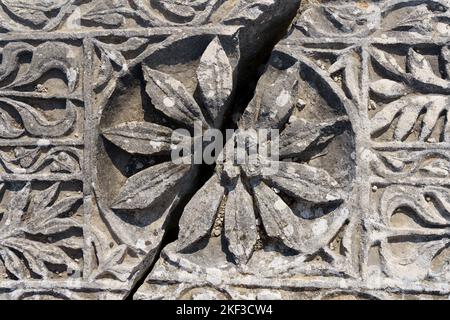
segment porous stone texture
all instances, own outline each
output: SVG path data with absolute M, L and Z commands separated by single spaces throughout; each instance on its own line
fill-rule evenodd
M 65 0 L 0 0 L 0 299 L 447 299 L 450 295 L 450 119 L 448 113 L 450 86 L 450 0 L 325 1 L 321 0 Z M 194 146 L 203 136 L 172 138 L 178 128 L 192 133 L 196 122 L 204 129 L 237 129 L 233 139 L 253 129 L 280 129 L 278 161 L 256 153 L 257 163 L 235 163 L 223 154 L 225 161 L 208 164 L 177 164 L 170 157 L 174 148 Z M 237 152 L 248 152 L 248 145 L 238 147 Z M 246 138 L 253 145 L 255 137 L 249 134 Z

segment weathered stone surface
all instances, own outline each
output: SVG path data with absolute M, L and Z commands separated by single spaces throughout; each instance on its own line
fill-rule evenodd
M 450 296 L 450 193 L 449 186 L 450 162 L 448 95 L 450 89 L 449 0 L 302 0 L 37 0 L 0 0 L 0 299 L 378 299 L 442 299 Z M 220 146 L 212 160 L 174 162 L 175 151 L 184 159 L 199 146 L 211 149 L 216 142 Z M 237 129 L 223 141 L 210 141 L 206 130 L 224 133 L 228 129 Z M 266 142 L 259 144 L 257 130 L 279 129 L 279 136 L 271 131 Z
M 264 175 L 266 160 L 258 168 L 243 166 L 238 170 L 230 170 L 226 164 L 217 166 L 215 180 L 222 179 L 222 190 L 205 193 L 211 186 L 199 190 L 188 205 L 179 224 L 181 235 L 194 232 L 189 251 L 185 250 L 187 239 L 183 237 L 164 248 L 154 269 L 135 295 L 135 299 L 198 299 L 205 298 L 218 299 L 430 299 L 449 298 L 449 235 L 448 180 L 447 104 L 448 78 L 447 72 L 449 31 L 445 19 L 450 3 L 446 1 L 304 1 L 286 37 L 276 47 L 256 87 L 253 99 L 234 116 L 240 128 L 280 128 L 280 165 L 276 174 Z M 217 207 L 217 197 L 223 199 L 214 224 L 209 217 L 198 224 L 192 209 L 199 200 L 203 208 L 209 197 L 211 209 Z M 227 221 L 240 215 L 244 206 L 248 216 L 238 225 L 227 229 Z M 246 221 L 252 217 L 256 219 L 257 240 L 255 245 L 253 225 Z M 241 190 L 240 206 L 234 206 L 235 190 Z M 204 224 L 213 224 L 209 230 Z

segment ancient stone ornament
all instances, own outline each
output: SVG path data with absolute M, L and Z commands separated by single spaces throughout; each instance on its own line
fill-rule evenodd
M 0 0 L 0 299 L 447 299 L 450 295 L 450 124 L 449 120 L 450 66 L 450 2 L 446 0 L 110 0 Z M 195 149 L 196 145 L 210 146 L 208 130 L 234 130 L 212 162 L 175 162 L 174 151 Z M 278 130 L 279 135 L 269 135 L 265 147 L 277 146 L 277 159 L 256 148 L 258 130 Z M 225 152 L 231 148 L 238 154 L 251 155 L 257 161 L 237 163 Z

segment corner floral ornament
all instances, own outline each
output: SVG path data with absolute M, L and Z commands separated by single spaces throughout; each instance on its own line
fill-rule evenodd
M 313 232 L 310 224 L 302 224 L 302 220 L 288 205 L 288 197 L 309 206 L 339 206 L 346 199 L 345 194 L 335 179 L 327 171 L 294 160 L 312 146 L 328 141 L 340 134 L 349 120 L 345 116 L 318 123 L 297 120 L 290 116 L 297 107 L 300 67 L 298 62 L 285 70 L 279 71 L 274 80 L 272 75 L 264 75 L 262 81 L 270 80 L 270 88 L 259 86 L 253 99 L 241 117 L 237 130 L 216 158 L 216 169 L 214 174 L 193 197 L 185 208 L 180 221 L 180 231 L 176 249 L 180 252 L 198 250 L 195 245 L 212 234 L 213 230 L 225 236 L 227 249 L 231 252 L 236 264 L 243 265 L 248 262 L 264 236 L 274 239 L 298 253 L 311 254 L 323 247 L 342 226 L 344 216 L 324 225 L 319 232 Z M 200 123 L 203 130 L 219 128 L 223 122 L 233 90 L 233 71 L 227 56 L 217 37 L 208 47 L 202 57 L 197 73 L 200 101 L 195 100 L 182 83 L 166 74 L 144 66 L 144 73 L 147 84 L 146 90 L 156 109 L 183 128 L 195 129 L 194 123 Z M 132 176 L 128 179 L 111 205 L 113 209 L 128 210 L 149 208 L 168 193 L 178 192 L 178 188 L 196 174 L 196 163 L 182 164 L 167 161 L 150 167 Z M 174 139 L 174 130 L 164 126 L 145 122 L 130 122 L 102 131 L 106 138 L 127 152 L 148 155 L 167 155 L 179 147 L 186 149 L 186 140 L 192 144 L 187 150 L 193 150 L 199 137 Z M 271 132 L 265 143 L 259 143 L 257 131 Z M 281 131 L 280 136 L 272 133 Z

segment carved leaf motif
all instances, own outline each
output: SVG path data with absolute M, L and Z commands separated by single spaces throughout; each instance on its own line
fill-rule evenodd
M 384 191 L 382 199 L 380 200 L 379 209 L 386 225 L 390 225 L 391 218 L 399 208 L 410 208 L 412 213 L 418 222 L 427 227 L 445 227 L 449 225 L 449 219 L 444 216 L 434 208 L 430 208 L 430 203 L 426 201 L 425 195 L 432 197 L 444 211 L 449 212 L 450 206 L 450 198 L 445 188 L 431 187 L 424 188 L 422 192 L 423 196 L 416 196 L 417 191 L 414 187 L 402 186 L 393 186 Z
M 13 225 L 17 225 L 20 221 L 21 216 L 24 214 L 24 211 L 28 203 L 31 192 L 31 183 L 27 182 L 20 192 L 15 192 L 12 196 L 8 203 L 7 207 L 7 211 L 4 216 L 5 220 L 13 221 Z
M 386 72 L 391 77 L 396 80 L 402 80 L 405 72 L 395 59 L 395 58 L 381 50 L 375 48 L 371 48 L 370 53 L 372 60 Z
M 428 138 L 436 124 L 439 117 L 443 111 L 447 110 L 448 100 L 445 96 L 435 95 L 421 96 L 409 95 L 388 104 L 372 118 L 372 134 L 377 134 L 384 131 L 389 127 L 396 117 L 400 114 L 397 126 L 394 132 L 394 138 L 397 140 L 402 140 L 408 137 L 422 111 L 426 109 L 426 113 L 422 121 L 423 123 L 420 138 L 423 141 Z
M 356 55 L 354 50 L 349 50 L 338 57 L 335 63 L 330 67 L 329 72 L 331 74 L 335 73 L 338 71 L 343 70 L 344 82 L 344 88 L 348 94 L 349 98 L 359 101 L 361 92 L 359 76 L 359 66 L 360 62 Z
M 122 149 L 130 153 L 146 154 L 169 153 L 171 150 L 171 139 L 173 131 L 166 127 L 151 123 L 145 122 L 128 122 L 109 129 L 103 130 L 103 136 Z
M 394 98 L 400 96 L 400 92 L 404 94 L 411 90 L 403 85 L 404 84 L 417 89 L 425 93 L 442 93 L 446 94 L 450 92 L 450 81 L 442 78 L 436 74 L 427 59 L 412 48 L 409 49 L 406 61 L 407 73 L 403 70 L 393 56 L 376 48 L 371 48 L 371 53 L 373 61 L 384 70 L 388 77 L 392 78 L 395 82 L 388 80 L 380 80 L 371 86 L 373 91 L 389 98 Z M 395 94 L 394 88 L 387 87 L 390 84 L 394 85 L 396 89 L 400 89 L 399 93 Z
M 379 211 L 383 220 L 383 225 L 374 225 L 373 227 L 376 231 L 376 240 L 380 242 L 380 252 L 384 269 L 389 276 L 410 281 L 429 280 L 434 277 L 441 277 L 440 281 L 445 279 L 445 266 L 439 273 L 434 271 L 433 261 L 449 246 L 448 231 L 450 224 L 450 197 L 447 189 L 442 187 L 424 187 L 419 189 L 411 186 L 391 186 L 385 189 L 379 202 Z M 407 210 L 411 220 L 407 227 L 399 227 L 391 222 L 395 214 Z M 444 266 L 449 259 L 444 257 Z
M 432 26 L 431 22 L 433 15 L 428 9 L 426 4 L 422 4 L 417 6 L 411 7 L 406 16 L 404 16 L 399 19 L 395 19 L 395 24 L 390 26 L 386 28 L 387 30 L 400 31 L 407 29 L 410 31 L 414 31 L 418 32 L 422 34 L 426 34 L 432 31 L 433 26 Z
M 0 81 L 3 81 L 15 71 L 19 68 L 19 57 L 21 53 L 26 52 L 34 52 L 34 47 L 26 43 L 19 42 L 17 43 L 8 43 L 3 49 L 0 53 L 2 54 L 2 63 L 0 66 Z
M 80 171 L 80 166 L 78 160 L 74 158 L 71 154 L 68 153 L 63 151 L 49 157 L 49 159 L 53 159 L 53 163 L 51 165 L 50 170 L 53 172 L 60 172 L 75 173 Z
M 224 21 L 226 23 L 242 23 L 250 21 L 254 21 L 258 19 L 270 6 L 274 5 L 274 0 L 260 0 L 256 1 L 246 0 L 241 0 L 239 4 L 233 9 Z
M 118 245 L 111 249 L 112 241 L 106 237 L 104 233 L 94 226 L 91 233 L 93 237 L 91 237 L 93 253 L 97 259 L 95 268 L 89 276 L 89 280 L 92 281 L 108 276 L 112 276 L 122 282 L 126 281 L 129 275 L 129 268 L 123 265 L 124 260 L 127 254 L 128 249 L 127 245 L 123 244 Z
M 422 174 L 432 177 L 439 177 L 444 178 L 450 176 L 450 159 L 445 155 L 431 151 L 423 150 L 425 151 L 410 153 L 412 152 L 390 152 L 379 154 L 376 158 L 372 158 L 371 165 L 375 173 L 381 177 L 388 178 L 395 178 L 419 176 L 423 176 Z
M 297 156 L 313 145 L 319 145 L 326 142 L 344 132 L 348 124 L 348 117 L 340 117 L 332 120 L 318 123 L 313 123 L 309 121 L 301 120 L 295 121 L 288 125 L 283 131 L 280 136 L 280 157 L 284 158 Z
M 152 0 L 152 2 L 160 8 L 162 12 L 168 14 L 177 20 L 183 22 L 187 22 L 192 20 L 195 16 L 196 11 L 193 9 L 196 7 L 203 6 L 211 0 L 196 0 L 192 1 L 180 0 L 160 0 L 156 1 Z
M 24 132 L 24 130 L 14 125 L 15 124 L 17 124 L 13 118 L 7 113 L 1 110 L 0 111 L 0 137 L 10 139 L 17 138 L 21 136 Z
M 15 238 L 13 239 L 8 239 L 3 242 L 4 247 L 16 249 L 20 252 L 27 252 L 30 256 L 34 256 L 38 259 L 55 264 L 65 265 L 70 268 L 75 270 L 79 268 L 78 264 L 75 263 L 63 250 L 58 247 L 51 244 L 40 243 L 23 238 Z
M 181 251 L 187 248 L 209 234 L 214 223 L 215 218 L 224 195 L 224 189 L 220 184 L 218 175 L 214 175 L 194 196 L 185 208 L 180 221 L 180 232 L 178 238 L 178 242 L 177 250 Z
M 98 72 L 97 79 L 94 86 L 95 90 L 98 90 L 104 87 L 111 79 L 114 73 L 114 70 L 110 59 L 106 53 L 102 50 L 101 55 L 101 64 L 100 68 Z
M 402 255 L 397 254 L 398 250 L 394 251 L 393 246 L 386 241 L 381 242 L 381 248 L 380 252 L 382 256 L 382 260 L 387 273 L 392 277 L 409 281 L 417 281 L 427 279 L 430 275 L 430 267 L 434 258 L 448 243 L 448 239 L 443 239 L 438 241 L 426 242 L 420 243 L 413 248 L 409 248 L 409 250 L 403 250 Z
M 209 45 L 201 58 L 199 67 L 197 73 L 201 97 L 203 99 L 206 110 L 216 126 L 220 123 L 224 114 L 227 103 L 233 89 L 233 71 L 228 58 L 222 46 L 218 37 L 216 37 Z
M 204 127 L 208 127 L 201 110 L 197 103 L 189 93 L 182 83 L 166 74 L 149 68 L 145 66 L 143 67 L 145 80 L 147 80 L 146 91 L 155 106 L 155 108 L 162 112 L 169 117 L 189 127 L 193 128 L 194 122 L 198 121 L 202 122 Z
M 246 109 L 242 117 L 240 124 L 245 129 L 251 128 L 278 129 L 288 120 L 297 101 L 299 74 L 299 63 L 297 63 L 288 69 L 281 72 L 275 80 L 270 78 L 270 74 L 266 73 L 260 81 L 269 83 L 273 83 L 267 88 L 261 86 L 259 90 L 257 89 L 255 96 Z M 279 88 L 283 88 L 280 93 Z
M 39 26 L 48 22 L 50 17 L 47 14 L 55 10 L 59 9 L 71 1 L 69 0 L 36 0 L 31 3 L 26 0 L 2 0 L 2 2 L 15 17 L 26 21 L 36 26 Z
M 15 253 L 10 250 L 4 249 L 0 249 L 0 256 L 2 259 L 6 269 L 13 274 L 16 278 L 21 279 L 22 279 L 26 278 L 27 274 L 27 269 L 24 263 Z
M 338 184 L 325 170 L 303 164 L 291 162 L 278 162 L 278 171 L 273 174 L 263 175 L 263 179 L 271 186 L 279 189 L 291 196 L 314 203 L 326 203 L 344 200 Z
M 45 235 L 58 234 L 74 227 L 81 227 L 80 223 L 71 217 L 59 217 L 73 209 L 74 205 L 81 199 L 81 195 L 68 197 L 53 203 L 56 199 L 59 183 L 32 195 L 31 184 L 27 183 L 22 189 L 14 189 L 5 211 L 0 221 L 0 252 L 5 268 L 19 279 L 23 279 L 29 276 L 29 270 L 45 278 L 47 277 L 48 270 L 43 262 L 63 265 L 72 269 L 78 269 L 78 265 L 59 246 L 74 247 L 76 240 L 68 238 L 52 243 L 45 243 L 23 237 L 27 234 L 41 234 Z M 15 252 L 20 252 L 22 256 L 17 256 Z M 76 248 L 81 248 L 79 243 Z
M 352 4 L 346 5 L 337 5 L 335 6 L 326 4 L 326 6 L 315 5 L 310 7 L 303 12 L 296 26 L 307 35 L 313 37 L 324 37 L 350 35 L 356 36 L 361 35 L 366 35 L 375 30 L 379 16 L 379 11 L 375 6 L 369 5 L 363 9 Z
M 225 236 L 228 241 L 229 246 L 228 247 L 235 257 L 238 263 L 243 264 L 247 263 L 252 256 L 257 239 L 256 220 L 253 208 L 253 203 L 251 195 L 248 193 L 240 179 L 238 179 L 235 188 L 231 190 L 228 194 L 225 210 L 224 229 L 225 227 Z
M 437 177 L 441 177 L 443 178 L 449 176 L 450 172 L 450 162 L 447 160 L 440 159 L 436 159 L 436 160 L 429 164 L 425 166 L 424 166 L 420 169 L 422 172 L 426 172 L 428 175 Z
M 27 72 L 6 87 L 8 88 L 13 87 L 18 87 L 33 83 L 41 78 L 46 73 L 51 70 L 61 70 L 66 76 L 70 92 L 73 92 L 77 83 L 79 70 L 76 64 L 76 60 L 72 51 L 71 47 L 63 43 L 55 42 L 47 42 L 36 47 L 33 52 L 33 56 Z
M 370 86 L 371 91 L 382 98 L 387 99 L 391 99 L 398 98 L 410 93 L 410 89 L 402 83 L 386 79 L 382 79 L 372 83 Z
M 76 173 L 80 171 L 80 167 L 79 162 L 81 158 L 79 149 L 70 147 L 55 147 L 46 153 L 42 151 L 43 149 L 39 147 L 33 148 L 16 147 L 14 150 L 14 157 L 10 156 L 8 152 L 4 152 L 0 151 L 0 159 L 4 168 L 8 171 L 13 173 L 30 174 L 42 171 L 49 166 L 50 171 L 53 172 Z
M 93 42 L 100 52 L 100 67 L 96 79 L 94 87 L 97 90 L 103 89 L 106 84 L 115 76 L 119 77 L 128 72 L 128 64 L 123 52 L 138 50 L 141 47 L 147 43 L 147 39 L 134 37 L 124 42 L 118 44 L 104 43 L 98 40 L 94 40 Z M 113 64 L 120 67 L 120 71 L 115 71 Z
M 124 17 L 123 13 L 127 12 L 126 6 L 126 2 L 122 0 L 102 0 L 95 3 L 90 9 L 90 10 L 83 15 L 82 19 L 85 20 L 97 23 L 101 25 L 108 26 L 117 27 L 121 26 L 124 22 Z
M 15 108 L 20 115 L 26 131 L 32 135 L 39 137 L 58 137 L 63 135 L 71 129 L 76 119 L 76 112 L 74 104 L 70 101 L 67 102 L 66 112 L 65 116 L 61 120 L 53 121 L 49 121 L 39 112 L 34 108 L 25 103 L 7 98 L 0 98 L 0 101 L 8 104 Z
M 447 93 L 449 92 L 450 88 L 450 81 L 442 79 L 435 74 L 430 64 L 426 58 L 422 55 L 410 48 L 408 53 L 407 64 L 409 71 L 412 76 L 414 80 L 418 85 L 423 86 L 432 90 L 439 90 L 435 93 L 440 93 L 442 90 Z
M 84 239 L 80 237 L 72 237 L 68 238 L 65 238 L 54 242 L 54 245 L 56 245 L 60 247 L 63 247 L 75 250 L 78 250 L 83 248 L 85 244 L 84 241 Z
M 444 46 L 441 51 L 441 57 L 444 62 L 445 62 L 445 69 L 446 79 L 449 80 L 450 80 L 450 50 L 448 46 Z
M 176 165 L 170 162 L 166 162 L 146 169 L 129 178 L 126 182 L 124 186 L 120 191 L 112 206 L 113 209 L 143 209 L 149 207 L 169 190 L 173 193 L 177 185 L 186 175 L 189 172 L 190 166 L 186 165 Z
M 28 209 L 31 212 L 39 212 L 45 209 L 50 203 L 54 201 L 57 195 L 60 185 L 59 183 L 55 183 L 50 187 L 41 191 L 35 193 L 35 194 L 31 199 Z

